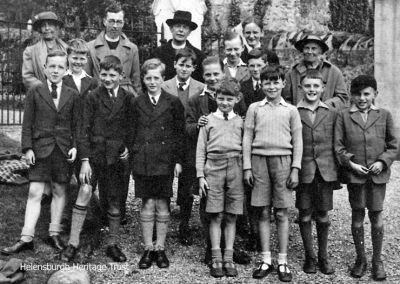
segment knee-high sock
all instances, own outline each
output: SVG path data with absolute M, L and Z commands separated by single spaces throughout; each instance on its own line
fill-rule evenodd
M 69 241 L 68 243 L 76 248 L 79 246 L 80 239 L 80 235 L 86 217 L 87 211 L 87 206 L 81 206 L 76 204 L 73 206 L 72 215 L 71 228 Z

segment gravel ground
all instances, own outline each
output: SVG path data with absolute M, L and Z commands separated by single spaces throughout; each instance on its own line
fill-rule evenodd
M 167 241 L 167 254 L 171 262 L 170 268 L 161 270 L 154 266 L 147 270 L 137 270 L 137 264 L 142 252 L 140 233 L 140 228 L 138 220 L 140 200 L 135 199 L 131 191 L 129 198 L 129 224 L 121 228 L 121 245 L 128 258 L 128 263 L 115 266 L 105 255 L 102 245 L 105 232 L 101 230 L 94 212 L 90 213 L 84 227 L 82 246 L 77 260 L 80 264 L 89 263 L 97 266 L 89 270 L 93 283 L 230 283 L 280 283 L 275 272 L 262 281 L 255 281 L 251 276 L 256 260 L 256 254 L 252 253 L 253 262 L 249 265 L 238 265 L 239 276 L 235 278 L 223 278 L 217 280 L 209 276 L 208 268 L 201 262 L 204 252 L 197 204 L 194 209 L 194 216 L 191 222 L 192 233 L 195 237 L 195 244 L 190 247 L 182 247 L 178 241 L 178 209 L 173 203 L 172 208 L 172 220 Z M 308 275 L 302 272 L 303 249 L 297 223 L 291 222 L 290 232 L 289 261 L 290 267 L 293 273 L 293 283 L 373 283 L 369 270 L 365 276 L 357 281 L 349 276 L 349 268 L 353 263 L 355 255 L 350 229 L 351 217 L 347 191 L 343 189 L 334 192 L 334 209 L 330 214 L 332 224 L 329 244 L 332 263 L 336 269 L 336 273 L 330 276 L 323 275 L 319 272 L 313 275 Z M 400 162 L 395 162 L 392 167 L 392 177 L 387 189 L 385 208 L 385 237 L 383 257 L 386 267 L 388 278 L 384 283 L 400 283 L 400 258 L 398 253 L 400 249 L 400 192 L 398 188 L 400 184 Z M 0 185 L 0 191 L 2 195 L 0 202 L 0 246 L 9 245 L 18 239 L 23 222 L 23 217 L 27 193 L 27 186 L 20 187 Z M 49 219 L 48 207 L 44 207 L 37 229 L 37 236 L 35 240 L 35 252 L 27 252 L 17 255 L 28 264 L 38 264 L 63 265 L 51 248 L 45 242 Z M 30 270 L 25 283 L 39 284 L 44 283 L 52 271 Z M 366 246 L 369 260 L 372 254 L 369 222 L 366 218 Z M 276 237 L 274 233 L 272 237 L 273 256 L 276 256 Z M 295 219 L 296 213 L 294 209 L 289 211 L 291 220 Z M 1 261 L 9 258 L 0 256 Z M 67 233 L 62 237 L 67 240 Z

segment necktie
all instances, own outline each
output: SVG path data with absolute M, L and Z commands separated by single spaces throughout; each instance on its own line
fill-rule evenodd
M 51 90 L 51 95 L 53 99 L 57 99 L 58 95 L 57 94 L 57 85 L 54 83 L 52 83 L 51 86 L 52 92 Z
M 115 103 L 116 102 L 116 98 L 117 98 L 115 93 L 114 90 L 115 89 L 111 89 L 109 90 L 111 97 L 112 101 Z
M 183 86 L 185 86 L 186 83 L 184 82 L 179 82 L 178 84 L 178 88 L 180 91 L 184 91 Z
M 154 97 L 152 96 L 151 95 L 151 100 L 154 108 L 155 106 L 156 108 L 157 103 Z
M 260 88 L 260 84 L 258 80 L 255 87 L 255 92 L 257 92 Z
M 225 120 L 228 120 L 228 113 L 225 113 L 224 111 L 223 116 Z

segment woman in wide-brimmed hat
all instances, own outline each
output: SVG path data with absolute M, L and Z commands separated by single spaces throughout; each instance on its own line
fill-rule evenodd
M 293 66 L 286 76 L 286 86 L 283 92 L 284 99 L 293 104 L 296 105 L 302 100 L 303 94 L 300 81 L 308 69 L 317 69 L 322 73 L 325 86 L 325 90 L 321 97 L 323 102 L 336 109 L 340 109 L 346 106 L 348 103 L 349 98 L 343 75 L 339 68 L 323 58 L 323 54 L 329 50 L 328 46 L 318 35 L 312 34 L 308 34 L 295 43 L 295 48 L 302 53 L 303 59 L 298 63 Z
M 39 32 L 41 36 L 40 40 L 35 44 L 26 48 L 23 54 L 22 75 L 24 84 L 27 89 L 39 84 L 46 79 L 43 69 L 48 52 L 56 50 L 66 50 L 67 45 L 59 37 L 60 28 L 64 26 L 63 22 L 58 17 L 56 14 L 50 11 L 46 11 L 38 14 L 34 17 L 32 27 L 33 25 L 33 30 Z

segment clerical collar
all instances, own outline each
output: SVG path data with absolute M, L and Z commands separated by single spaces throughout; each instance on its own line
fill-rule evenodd
M 107 34 L 105 34 L 105 39 L 110 42 L 118 42 L 120 39 L 119 35 L 116 39 L 113 39 L 107 36 Z

